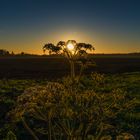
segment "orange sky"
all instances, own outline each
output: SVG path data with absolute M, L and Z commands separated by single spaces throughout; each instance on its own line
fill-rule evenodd
M 42 47 L 45 43 L 49 43 L 51 42 L 55 44 L 59 41 L 61 40 L 65 41 L 73 39 L 77 41 L 78 42 L 83 42 L 92 44 L 95 48 L 95 53 L 121 53 L 138 52 L 140 47 L 140 41 L 136 40 L 127 41 L 125 38 L 119 39 L 121 38 L 117 38 L 117 35 L 107 35 L 106 36 L 96 32 L 88 33 L 80 31 L 77 31 L 77 33 L 75 29 L 75 31 L 63 31 L 65 32 L 60 31 L 47 33 L 43 33 L 39 35 L 34 35 L 30 34 L 26 36 L 20 36 L 21 39 L 17 40 L 16 39 L 16 38 L 11 39 L 7 39 L 7 42 L 3 43 L 4 44 L 0 43 L 0 48 L 4 48 L 10 51 L 14 51 L 15 53 L 19 53 L 22 51 L 29 53 L 36 54 L 43 54 Z

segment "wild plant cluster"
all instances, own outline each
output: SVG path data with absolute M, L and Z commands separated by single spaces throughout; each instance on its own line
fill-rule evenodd
M 46 86 L 34 86 L 29 88 L 25 90 L 23 94 L 18 97 L 16 108 L 12 111 L 10 115 L 14 118 L 15 123 L 18 124 L 22 122 L 23 125 L 31 136 L 31 139 L 40 140 L 102 140 L 135 140 L 134 136 L 120 129 L 119 124 L 119 119 L 120 115 L 125 114 L 131 111 L 135 105 L 135 99 L 129 98 L 123 90 L 119 89 L 115 89 L 110 92 L 106 93 L 100 92 L 96 93 L 94 87 L 84 88 L 85 87 L 80 85 L 83 83 L 73 83 L 70 78 L 66 78 L 59 82 L 47 82 Z M 98 74 L 93 75 L 92 73 L 92 78 L 91 82 L 96 83 L 96 87 L 100 85 L 101 86 L 105 85 L 102 81 L 105 76 Z

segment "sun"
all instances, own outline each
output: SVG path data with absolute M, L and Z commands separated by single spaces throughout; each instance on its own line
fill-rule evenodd
M 75 50 L 74 49 L 74 45 L 72 43 L 68 43 L 67 45 L 67 49 L 71 51 Z

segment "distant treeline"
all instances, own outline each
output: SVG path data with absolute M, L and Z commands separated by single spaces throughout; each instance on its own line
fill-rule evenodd
M 19 53 L 14 53 L 13 51 L 11 52 L 4 49 L 0 49 L 0 56 L 37 56 L 37 54 L 31 54 L 23 52 Z

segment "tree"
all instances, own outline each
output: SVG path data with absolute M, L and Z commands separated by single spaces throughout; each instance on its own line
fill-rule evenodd
M 45 53 L 47 49 L 49 51 L 49 55 L 52 55 L 50 54 L 54 53 L 58 54 L 60 51 L 60 47 L 53 45 L 55 44 L 50 43 L 46 44 L 43 46 L 43 48 L 44 53 Z
M 96 49 L 90 44 L 82 43 L 78 43 L 74 40 L 68 40 L 67 42 L 63 41 L 60 41 L 56 44 L 58 45 L 55 45 L 51 43 L 45 44 L 43 47 L 43 49 L 44 53 L 47 49 L 48 50 L 50 55 L 52 52 L 57 54 L 59 53 L 64 54 L 64 56 L 68 58 L 71 68 L 71 77 L 74 81 L 75 77 L 75 62 L 79 62 L 77 63 L 81 64 L 81 68 L 79 76 L 80 79 L 81 74 L 86 66 L 88 63 L 89 65 L 88 52 L 88 51 L 92 52 Z
M 13 51 L 12 50 L 11 54 L 13 57 L 15 55 Z
M 9 52 L 9 51 L 2 49 L 0 49 L 0 56 L 3 56 L 11 54 Z

